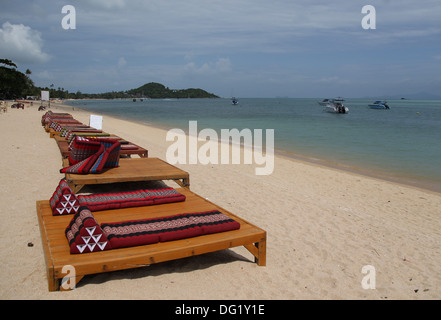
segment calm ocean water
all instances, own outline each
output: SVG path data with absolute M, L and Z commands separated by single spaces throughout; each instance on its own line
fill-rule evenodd
M 180 128 L 187 132 L 190 119 L 198 121 L 198 132 L 204 128 L 221 129 L 275 129 L 274 145 L 276 150 L 287 155 L 300 157 L 307 160 L 339 167 L 389 179 L 420 185 L 441 192 L 441 100 L 387 100 L 391 110 L 374 110 L 367 107 L 374 100 L 358 99 L 346 99 L 345 104 L 349 109 L 349 114 L 335 114 L 324 112 L 322 107 L 317 104 L 320 99 L 269 98 L 242 98 L 235 107 L 229 99 L 215 99 L 139 100 L 97 100 L 69 101 L 68 104 L 94 112 L 165 128 Z

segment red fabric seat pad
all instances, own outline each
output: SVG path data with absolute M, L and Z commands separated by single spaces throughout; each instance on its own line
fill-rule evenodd
M 69 153 L 69 165 L 73 165 L 91 156 L 100 150 L 101 144 L 95 141 L 93 142 L 88 139 L 80 137 L 75 137 L 73 142 L 72 147 Z
M 99 150 L 98 151 L 87 158 L 68 167 L 61 169 L 60 168 L 60 173 L 69 173 L 84 174 L 88 174 L 93 166 L 101 155 L 104 153 L 104 146 L 101 145 Z
M 104 168 L 111 168 L 118 167 L 120 155 L 121 145 L 119 141 L 117 140 L 106 139 L 102 140 L 98 138 L 85 138 L 77 136 L 76 135 L 72 148 L 69 153 L 69 166 L 60 170 L 61 173 L 75 173 L 80 174 L 97 173 L 101 173 Z
M 58 215 L 73 214 L 77 213 L 80 207 L 85 206 L 92 212 L 97 211 L 124 208 L 141 206 L 145 206 L 162 204 L 185 201 L 186 197 L 175 189 L 168 187 L 160 189 L 142 189 L 125 192 L 103 193 L 84 195 L 76 195 L 72 190 L 64 178 L 59 181 L 59 183 L 53 194 L 49 200 L 53 215 Z
M 128 192 L 95 194 L 89 195 L 77 195 L 78 199 L 81 206 L 87 206 L 91 211 L 95 211 L 115 209 L 139 206 L 143 206 L 161 204 L 175 202 L 185 201 L 186 197 L 182 194 L 172 188 L 166 188 L 162 189 L 145 189 Z
M 240 224 L 226 215 L 216 210 L 203 212 L 180 214 L 166 217 L 140 220 L 136 220 L 114 223 L 105 223 L 101 224 L 101 228 L 111 244 L 112 248 L 119 248 L 150 244 L 181 239 L 203 235 L 239 229 Z

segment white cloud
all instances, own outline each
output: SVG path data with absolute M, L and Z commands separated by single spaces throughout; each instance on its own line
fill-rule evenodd
M 0 30 L 0 56 L 11 60 L 18 63 L 40 63 L 50 61 L 50 56 L 46 53 L 42 51 L 43 41 L 41 37 L 41 33 L 22 24 L 12 24 L 8 22 L 5 22 Z
M 341 80 L 340 79 L 338 76 L 332 76 L 330 77 L 323 77 L 318 80 L 317 81 L 317 82 L 330 83 L 334 83 Z
M 99 8 L 108 9 L 120 9 L 125 7 L 126 5 L 126 1 L 124 0 L 88 0 L 87 3 L 82 3 L 82 5 L 91 5 Z
M 231 61 L 227 58 L 221 58 L 215 63 L 216 69 L 220 72 L 231 72 L 232 70 L 232 66 Z
M 126 66 L 127 62 L 125 58 L 124 57 L 120 57 L 118 61 L 118 68 L 124 68 L 122 67 Z
M 54 79 L 54 75 L 46 70 L 39 72 L 34 75 L 37 79 L 45 81 Z
M 195 62 L 190 62 L 185 65 L 183 69 L 184 73 L 204 75 L 211 75 L 221 73 L 228 73 L 232 71 L 232 66 L 231 61 L 227 58 L 219 58 L 216 62 L 209 62 L 203 63 L 199 68 Z

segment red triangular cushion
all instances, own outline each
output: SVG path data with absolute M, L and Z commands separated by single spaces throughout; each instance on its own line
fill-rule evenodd
M 74 214 L 78 212 L 80 206 L 79 200 L 75 195 L 65 180 L 66 179 L 61 179 L 55 191 L 50 199 L 50 205 L 52 210 L 52 214 L 55 215 Z

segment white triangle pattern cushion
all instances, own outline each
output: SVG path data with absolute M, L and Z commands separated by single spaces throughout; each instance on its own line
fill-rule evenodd
M 70 253 L 74 254 L 83 253 L 87 253 L 111 249 L 110 243 L 90 211 L 87 207 L 80 207 L 79 212 L 75 214 L 69 225 L 66 229 L 65 233 L 69 243 L 70 249 Z
M 50 199 L 50 203 L 52 210 L 52 215 L 58 215 L 73 214 L 77 213 L 80 207 L 80 204 L 78 199 L 71 189 L 67 183 L 65 179 L 61 179 L 55 191 Z

